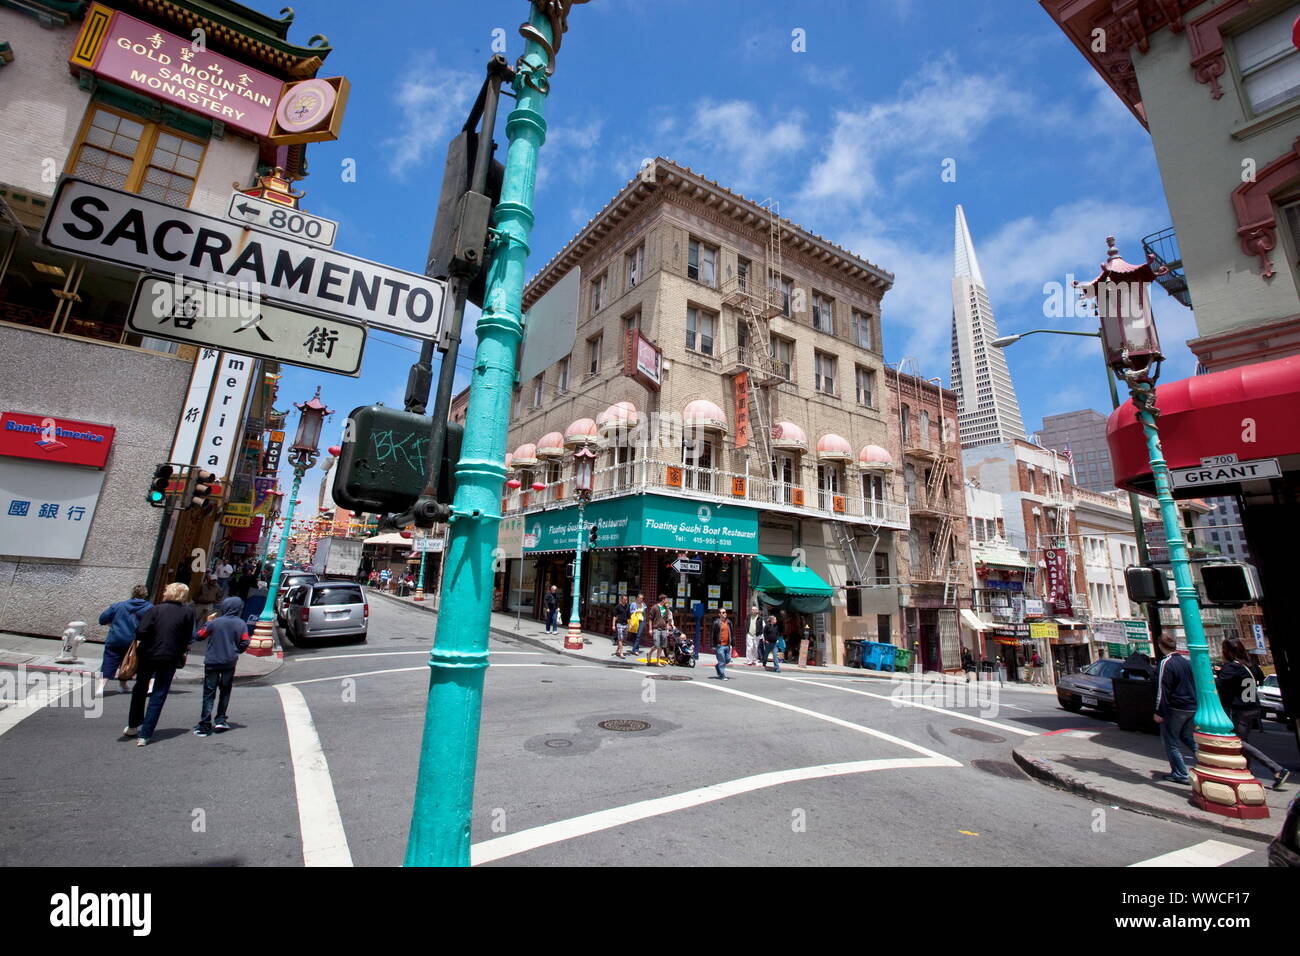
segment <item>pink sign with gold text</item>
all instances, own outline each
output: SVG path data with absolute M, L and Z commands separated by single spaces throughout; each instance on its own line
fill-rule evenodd
M 260 137 L 268 135 L 284 84 L 279 80 L 228 57 L 195 47 L 192 42 L 117 11 L 110 24 L 94 72 L 106 78 L 197 114 L 221 121 L 230 127 Z

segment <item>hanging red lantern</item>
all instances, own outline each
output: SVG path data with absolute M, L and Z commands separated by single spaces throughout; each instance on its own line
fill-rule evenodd
M 522 486 L 522 482 L 516 478 L 511 478 L 506 483 L 507 487 L 512 490 L 517 490 Z
M 532 490 L 536 492 L 541 492 L 545 490 L 546 485 L 539 481 L 534 481 L 531 485 Z

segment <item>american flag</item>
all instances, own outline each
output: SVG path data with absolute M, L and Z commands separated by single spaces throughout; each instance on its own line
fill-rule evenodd
M 1063 458 L 1068 462 L 1072 469 L 1074 463 L 1071 449 L 1067 442 L 1062 453 Z

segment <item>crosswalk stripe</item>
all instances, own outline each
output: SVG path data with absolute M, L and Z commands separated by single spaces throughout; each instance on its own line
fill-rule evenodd
M 1252 848 L 1243 847 L 1217 840 L 1207 840 L 1192 846 L 1131 864 L 1130 868 L 1151 867 L 1219 867 L 1252 853 Z

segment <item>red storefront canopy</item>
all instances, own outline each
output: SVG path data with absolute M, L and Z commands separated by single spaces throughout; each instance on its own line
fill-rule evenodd
M 1241 462 L 1300 455 L 1300 355 L 1197 376 L 1158 386 L 1156 393 L 1157 421 L 1165 459 L 1170 469 L 1198 467 L 1211 456 L 1235 454 Z M 1117 487 L 1150 495 L 1155 494 L 1145 437 L 1131 400 L 1112 413 L 1106 429 Z M 1194 498 L 1206 495 L 1206 487 L 1174 488 L 1175 497 Z M 1216 486 L 1220 493 L 1233 491 L 1234 484 Z

